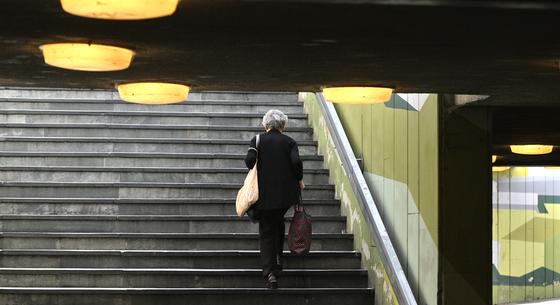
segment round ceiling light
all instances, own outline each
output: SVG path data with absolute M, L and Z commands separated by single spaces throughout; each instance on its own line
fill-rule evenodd
M 123 48 L 112 46 L 98 44 L 76 43 L 53 43 L 40 46 L 46 64 L 57 67 L 66 69 L 84 71 L 102 72 L 111 71 L 117 71 L 127 69 L 131 63 L 135 53 L 131 50 Z
M 143 104 L 171 104 L 186 101 L 191 87 L 185 85 L 169 83 L 147 82 L 140 82 L 138 83 L 133 83 L 121 84 L 117 86 L 118 91 L 121 99 L 128 102 Z
M 328 87 L 323 89 L 323 94 L 326 100 L 333 103 L 356 104 L 367 104 L 384 103 L 390 100 L 392 94 L 394 89 L 383 87 Z
M 64 11 L 77 16 L 100 19 L 119 20 L 137 20 L 157 18 L 171 15 L 175 12 L 179 0 L 61 0 L 61 4 Z
M 495 172 L 499 172 L 504 171 L 510 169 L 510 167 L 508 166 L 494 166 L 493 168 L 492 166 L 492 171 Z
M 510 145 L 511 150 L 513 153 L 527 155 L 537 155 L 548 154 L 552 152 L 554 147 L 551 145 Z

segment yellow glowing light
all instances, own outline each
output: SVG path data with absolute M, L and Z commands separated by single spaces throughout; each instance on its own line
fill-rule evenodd
M 105 45 L 81 43 L 54 43 L 40 46 L 46 64 L 61 68 L 73 70 L 101 72 L 106 71 L 115 71 L 127 69 L 131 63 L 135 53 L 128 49 Z
M 492 163 L 495 163 L 497 159 L 497 156 L 496 155 L 492 155 Z
M 138 20 L 162 17 L 171 15 L 175 12 L 179 0 L 61 0 L 61 4 L 64 11 L 77 16 L 100 19 L 123 20 Z
M 494 166 L 493 168 L 492 166 L 492 171 L 495 172 L 499 172 L 504 171 L 510 169 L 510 167 L 506 166 Z
M 392 88 L 376 87 L 332 87 L 323 89 L 323 94 L 326 100 L 333 103 L 358 104 L 365 104 L 384 103 L 390 100 L 393 90 Z
M 548 154 L 552 152 L 553 150 L 553 146 L 551 145 L 511 145 L 510 147 L 512 152 L 517 154 L 532 155 L 537 155 Z
M 118 84 L 118 91 L 121 99 L 128 102 L 143 104 L 167 104 L 178 103 L 187 100 L 187 99 L 191 87 L 185 85 L 169 83 L 145 82 L 138 83 Z

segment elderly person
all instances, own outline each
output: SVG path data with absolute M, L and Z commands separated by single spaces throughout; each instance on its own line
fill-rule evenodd
M 285 228 L 284 223 L 284 216 L 288 209 L 299 202 L 301 190 L 305 187 L 303 180 L 303 168 L 296 141 L 283 133 L 289 118 L 279 110 L 271 109 L 264 115 L 262 124 L 266 132 L 259 135 L 259 144 L 256 148 L 256 136 L 251 140 L 249 149 L 245 160 L 246 166 L 250 169 L 257 163 L 259 191 L 259 199 L 252 207 L 259 222 L 260 251 L 262 264 L 263 274 L 269 288 L 276 289 L 278 285 L 277 279 L 282 268 L 282 258 Z

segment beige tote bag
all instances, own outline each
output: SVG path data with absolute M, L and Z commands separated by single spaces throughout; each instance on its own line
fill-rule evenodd
M 236 200 L 236 211 L 238 216 L 242 217 L 250 207 L 253 204 L 257 201 L 259 197 L 258 180 L 257 168 L 258 158 L 259 135 L 256 136 L 257 160 L 253 168 L 249 172 L 246 177 L 243 185 L 238 192 Z

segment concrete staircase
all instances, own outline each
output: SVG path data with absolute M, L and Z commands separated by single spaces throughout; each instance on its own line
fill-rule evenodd
M 297 102 L 297 94 L 234 93 L 203 93 L 191 95 L 192 101 L 181 105 L 159 106 L 133 105 L 118 101 L 92 100 L 0 100 L 0 230 L 1 234 L 0 305 L 97 304 L 245 304 L 373 304 L 373 292 L 368 286 L 367 272 L 361 268 L 360 254 L 353 251 L 353 237 L 345 232 L 346 223 L 324 169 L 301 103 Z M 308 256 L 296 257 L 288 254 L 278 290 L 267 290 L 259 269 L 257 225 L 235 216 L 234 199 L 246 173 L 243 160 L 249 139 L 262 129 L 260 123 L 263 113 L 270 108 L 279 108 L 290 116 L 288 134 L 298 141 L 304 164 L 307 189 L 304 193 L 305 204 L 314 219 L 313 250 Z

